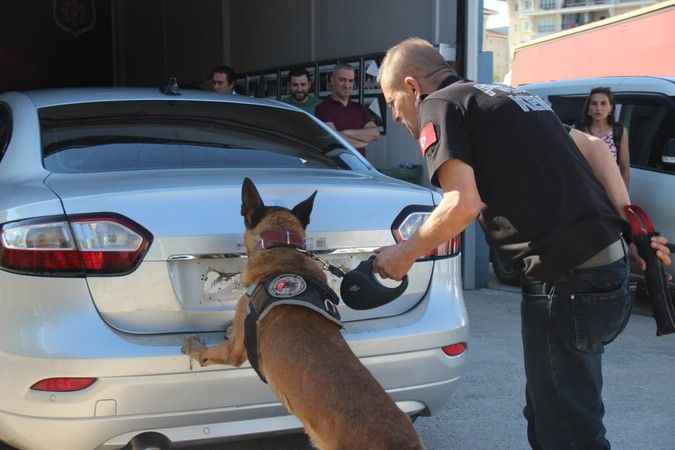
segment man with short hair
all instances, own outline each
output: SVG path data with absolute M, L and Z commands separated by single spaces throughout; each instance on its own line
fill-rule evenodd
M 289 78 L 289 89 L 290 95 L 282 97 L 282 101 L 286 102 L 292 105 L 302 109 L 311 114 L 314 115 L 318 101 L 316 97 L 310 92 L 311 86 L 309 75 L 306 69 L 302 68 L 295 68 L 290 71 Z
M 234 90 L 235 84 L 236 74 L 232 67 L 226 65 L 222 65 L 214 68 L 211 75 L 210 86 L 212 91 L 221 94 L 237 94 Z
M 378 250 L 373 270 L 386 278 L 401 279 L 416 261 L 463 231 L 478 216 L 490 244 L 523 263 L 522 329 L 526 382 L 526 415 L 530 446 L 536 450 L 610 450 L 603 419 L 601 356 L 605 346 L 621 333 L 631 314 L 631 298 L 628 291 L 629 265 L 627 252 L 644 268 L 645 264 L 632 243 L 628 252 L 624 240 L 631 238 L 622 209 L 631 202 L 618 169 L 598 140 L 574 131 L 570 137 L 549 105 L 540 98 L 506 86 L 474 83 L 459 78 L 429 42 L 412 37 L 389 49 L 381 66 L 379 78 L 383 93 L 397 123 L 403 124 L 417 141 L 428 166 L 431 183 L 444 190 L 441 202 L 410 239 Z M 651 245 L 664 265 L 672 264 L 666 238 L 653 237 Z
M 322 102 L 316 109 L 316 116 L 341 133 L 362 155 L 366 156 L 366 146 L 380 136 L 379 130 L 370 113 L 364 106 L 351 101 L 355 76 L 355 72 L 352 66 L 343 64 L 337 66 L 331 76 L 331 80 L 333 92 L 331 96 Z

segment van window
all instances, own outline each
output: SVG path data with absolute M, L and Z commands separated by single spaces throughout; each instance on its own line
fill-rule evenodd
M 553 109 L 556 113 L 562 122 L 570 126 L 574 126 L 578 128 L 579 126 L 578 122 L 581 116 L 584 103 L 586 96 L 550 96 L 549 99 Z
M 4 103 L 0 103 L 0 160 L 1 162 L 8 146 L 10 140 L 12 127 L 11 120 L 11 113 L 8 107 Z
M 620 112 L 620 122 L 624 124 L 629 133 L 629 141 L 631 165 L 636 167 L 669 172 L 673 173 L 674 169 L 663 164 L 662 157 L 669 140 L 675 138 L 675 102 L 671 99 L 659 96 L 625 96 L 617 95 L 616 100 L 617 106 L 621 105 Z

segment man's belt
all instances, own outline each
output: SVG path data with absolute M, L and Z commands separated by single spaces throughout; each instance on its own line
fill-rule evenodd
M 622 259 L 626 254 L 625 244 L 622 238 L 621 238 L 603 249 L 587 260 L 575 268 L 580 269 L 586 269 L 604 266 Z
M 574 269 L 588 269 L 607 265 L 617 261 L 625 257 L 627 253 L 626 249 L 626 245 L 623 239 L 619 238 L 618 240 L 606 247 L 578 266 Z M 552 297 L 555 291 L 554 288 L 554 284 L 531 280 L 522 284 L 522 289 L 523 293 L 530 297 L 539 297 L 543 296 Z

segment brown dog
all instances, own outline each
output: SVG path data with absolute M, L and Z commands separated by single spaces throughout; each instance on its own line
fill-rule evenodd
M 423 447 L 409 418 L 402 412 L 350 349 L 340 333 L 340 326 L 311 309 L 293 305 L 282 304 L 272 308 L 259 319 L 257 330 L 258 365 L 261 374 L 269 383 L 278 398 L 290 412 L 299 418 L 314 445 L 322 450 L 419 450 Z M 289 245 L 268 247 L 263 236 L 286 235 L 288 243 L 303 241 L 316 192 L 291 210 L 278 207 L 266 207 L 253 183 L 246 177 L 242 187 L 242 213 L 246 225 L 245 242 L 248 258 L 242 277 L 244 286 L 256 285 L 277 275 L 291 273 L 308 280 L 317 280 L 327 288 L 325 275 L 315 260 Z M 269 284 L 263 295 L 246 293 L 238 302 L 235 318 L 227 333 L 227 340 L 217 346 L 205 347 L 194 337 L 187 339 L 182 351 L 203 365 L 214 364 L 241 365 L 247 358 L 245 343 L 245 322 L 250 302 L 257 312 L 269 298 Z

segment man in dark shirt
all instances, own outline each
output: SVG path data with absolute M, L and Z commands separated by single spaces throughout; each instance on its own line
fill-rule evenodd
M 226 65 L 222 65 L 214 68 L 211 73 L 210 85 L 210 89 L 214 92 L 221 94 L 237 94 L 234 90 L 236 74 L 232 67 Z
M 533 449 L 551 450 L 584 449 L 610 449 L 603 424 L 601 356 L 604 347 L 622 331 L 630 315 L 631 302 L 628 290 L 628 259 L 625 252 L 623 208 L 630 200 L 615 164 L 609 158 L 601 159 L 592 150 L 593 143 L 583 135 L 570 137 L 546 102 L 525 92 L 502 86 L 479 84 L 459 79 L 429 42 L 412 37 L 389 50 L 380 70 L 380 83 L 395 120 L 404 125 L 417 140 L 428 165 L 431 182 L 444 190 L 443 200 L 410 240 L 379 250 L 373 269 L 384 277 L 401 279 L 417 259 L 461 232 L 478 216 L 490 244 L 508 252 L 524 264 L 522 328 L 527 386 L 525 414 L 528 421 L 528 438 Z M 665 238 L 654 238 L 651 244 L 664 264 L 672 264 Z M 633 244 L 630 253 L 639 259 Z
M 366 156 L 366 146 L 379 137 L 379 130 L 367 109 L 363 105 L 350 101 L 353 90 L 355 75 L 354 69 L 349 65 L 338 65 L 331 76 L 331 80 L 333 91 L 332 95 L 316 107 L 316 116 L 341 133 L 362 155 Z

